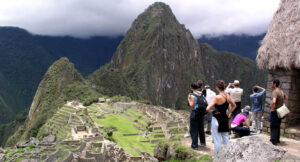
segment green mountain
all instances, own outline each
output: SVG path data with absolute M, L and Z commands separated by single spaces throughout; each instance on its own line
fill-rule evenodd
M 48 119 L 52 117 L 55 112 L 66 103 L 67 100 L 80 100 L 82 103 L 87 104 L 97 100 L 99 94 L 93 90 L 89 87 L 84 79 L 81 75 L 75 68 L 73 64 L 66 58 L 62 58 L 52 64 L 49 68 L 45 74 L 37 90 L 30 108 L 29 113 L 23 126 L 22 126 L 8 139 L 7 146 L 14 145 L 18 141 L 23 139 L 27 139 L 30 137 L 35 137 L 38 133 L 40 128 Z
M 186 97 L 189 92 L 189 86 L 191 82 L 201 79 L 210 85 L 214 85 L 216 79 L 223 79 L 227 82 L 236 79 L 241 80 L 241 85 L 245 90 L 244 101 L 247 102 L 252 85 L 259 84 L 264 86 L 266 79 L 266 74 L 262 71 L 258 70 L 254 61 L 226 52 L 217 52 L 209 46 L 205 44 L 199 44 L 193 37 L 189 30 L 179 23 L 169 7 L 165 3 L 156 2 L 147 9 L 135 19 L 123 40 L 121 42 L 112 58 L 111 62 L 105 65 L 88 77 L 91 84 L 95 87 L 97 91 L 110 96 L 118 94 L 125 95 L 137 99 L 144 99 L 149 100 L 154 104 L 175 108 L 186 108 Z
M 68 57 L 71 61 L 75 63 L 77 69 L 85 76 L 91 73 L 109 61 L 111 57 L 122 37 L 111 38 L 107 37 L 95 37 L 83 39 L 68 37 L 56 37 L 33 35 L 23 29 L 12 27 L 0 27 L 0 107 L 0 123 L 6 123 L 13 120 L 16 116 L 16 114 L 29 108 L 39 83 L 47 69 L 53 62 L 61 57 Z

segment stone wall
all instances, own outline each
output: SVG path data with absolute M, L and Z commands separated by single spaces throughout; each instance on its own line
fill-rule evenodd
M 72 162 L 73 158 L 73 153 L 71 152 L 69 152 L 69 156 L 67 158 L 62 161 L 63 162 Z
M 52 162 L 59 158 L 61 153 L 61 149 L 60 149 L 53 154 L 48 157 L 44 162 Z
M 264 112 L 264 116 L 263 131 L 268 132 L 270 132 L 270 126 L 269 119 L 270 109 L 272 101 L 271 95 L 273 90 L 271 86 L 271 81 L 274 79 L 278 79 L 281 83 L 280 87 L 284 92 L 284 93 L 288 95 L 288 99 L 287 106 L 291 112 L 282 120 L 281 129 L 281 135 L 282 135 L 293 138 L 300 138 L 294 133 L 290 133 L 295 131 L 289 131 L 289 127 L 298 126 L 300 126 L 300 83 L 300 70 L 298 69 L 299 70 L 294 69 L 290 71 L 288 71 L 277 69 L 278 70 L 269 71 L 268 78 L 268 82 L 266 92 L 266 100 Z

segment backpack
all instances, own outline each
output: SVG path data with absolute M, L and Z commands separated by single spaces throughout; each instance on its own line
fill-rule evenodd
M 196 114 L 203 114 L 203 115 L 207 113 L 206 108 L 208 105 L 208 104 L 205 97 L 204 96 L 202 92 L 200 95 L 199 95 L 192 93 L 192 95 L 196 97 L 194 109 L 196 110 Z

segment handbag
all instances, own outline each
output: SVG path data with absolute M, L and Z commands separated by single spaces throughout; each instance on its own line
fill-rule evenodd
M 290 114 L 290 111 L 286 106 L 284 103 L 282 106 L 277 109 L 276 108 L 278 118 L 282 118 L 285 117 L 289 112 Z

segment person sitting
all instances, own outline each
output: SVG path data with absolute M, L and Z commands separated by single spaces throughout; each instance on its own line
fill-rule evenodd
M 239 137 L 248 136 L 250 133 L 250 124 L 248 119 L 247 118 L 248 114 L 249 116 L 249 111 L 247 109 L 243 109 L 243 111 L 235 117 L 231 124 L 231 128 L 234 133 L 236 133 L 236 136 Z M 244 122 L 246 127 L 243 127 L 243 124 Z

